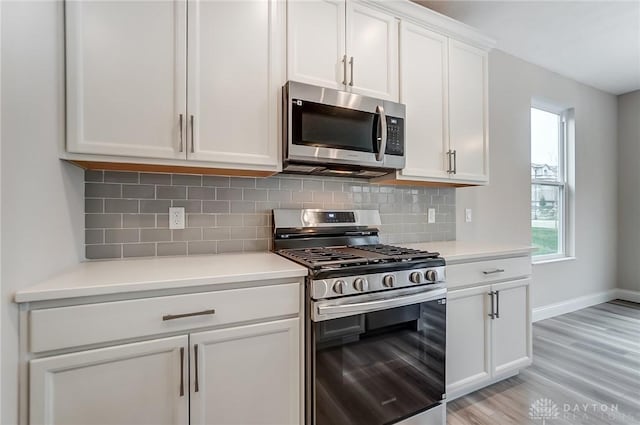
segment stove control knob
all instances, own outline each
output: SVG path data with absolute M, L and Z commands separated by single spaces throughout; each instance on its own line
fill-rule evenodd
M 412 283 L 416 283 L 416 284 L 421 282 L 422 274 L 419 272 L 414 272 L 410 274 L 409 279 Z
M 395 282 L 395 276 L 391 275 L 385 275 L 383 279 L 383 285 L 388 288 L 392 288 L 394 286 Z
M 436 270 L 428 270 L 425 274 L 426 281 L 435 282 L 438 280 L 438 274 Z
M 332 287 L 333 291 L 337 294 L 344 294 L 345 288 L 346 288 L 346 284 L 344 280 L 339 280 L 335 281 Z
M 360 292 L 364 292 L 368 290 L 368 283 L 366 279 L 362 278 L 356 278 L 353 283 L 353 285 L 356 291 Z

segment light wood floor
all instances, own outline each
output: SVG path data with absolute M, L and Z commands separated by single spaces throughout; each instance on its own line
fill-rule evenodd
M 569 424 L 602 425 L 612 424 L 621 425 L 640 424 L 640 304 L 617 300 L 535 323 L 533 327 L 533 364 L 516 376 L 451 402 L 448 406 L 448 425 L 530 425 L 543 423 L 541 419 L 530 419 L 529 412 L 531 404 L 541 399 L 550 399 L 558 407 L 558 416 L 554 419 L 547 419 L 544 425 L 565 425 Z

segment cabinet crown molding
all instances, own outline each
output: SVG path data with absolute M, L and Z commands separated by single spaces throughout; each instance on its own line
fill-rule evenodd
M 393 13 L 399 18 L 422 26 L 431 30 L 467 43 L 484 50 L 491 50 L 497 46 L 497 42 L 473 27 L 430 9 L 416 2 L 408 0 L 358 0 L 361 2 Z

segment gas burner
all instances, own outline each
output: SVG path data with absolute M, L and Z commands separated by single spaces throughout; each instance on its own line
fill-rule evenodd
M 278 253 L 311 268 L 334 267 L 339 267 L 351 265 L 359 265 L 368 263 L 368 259 L 351 253 L 332 248 L 312 247 L 313 248 L 293 249 L 289 249 L 279 250 Z
M 382 244 L 374 244 L 370 245 L 360 245 L 352 246 L 352 248 L 383 255 L 392 260 L 407 261 L 417 259 L 437 258 L 440 254 L 437 252 L 430 252 L 395 246 Z

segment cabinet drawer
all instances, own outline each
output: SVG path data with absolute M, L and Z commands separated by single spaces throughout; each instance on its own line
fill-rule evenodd
M 91 304 L 35 310 L 30 313 L 30 352 L 38 352 L 141 337 L 158 334 L 202 328 L 273 317 L 297 315 L 300 309 L 300 282 L 286 284 L 191 294 Z M 180 315 L 203 312 L 203 314 L 184 317 Z
M 531 274 L 531 261 L 529 256 L 522 257 L 499 259 L 450 265 L 446 266 L 446 279 L 448 288 L 467 286 L 480 283 L 485 283 L 528 276 Z

